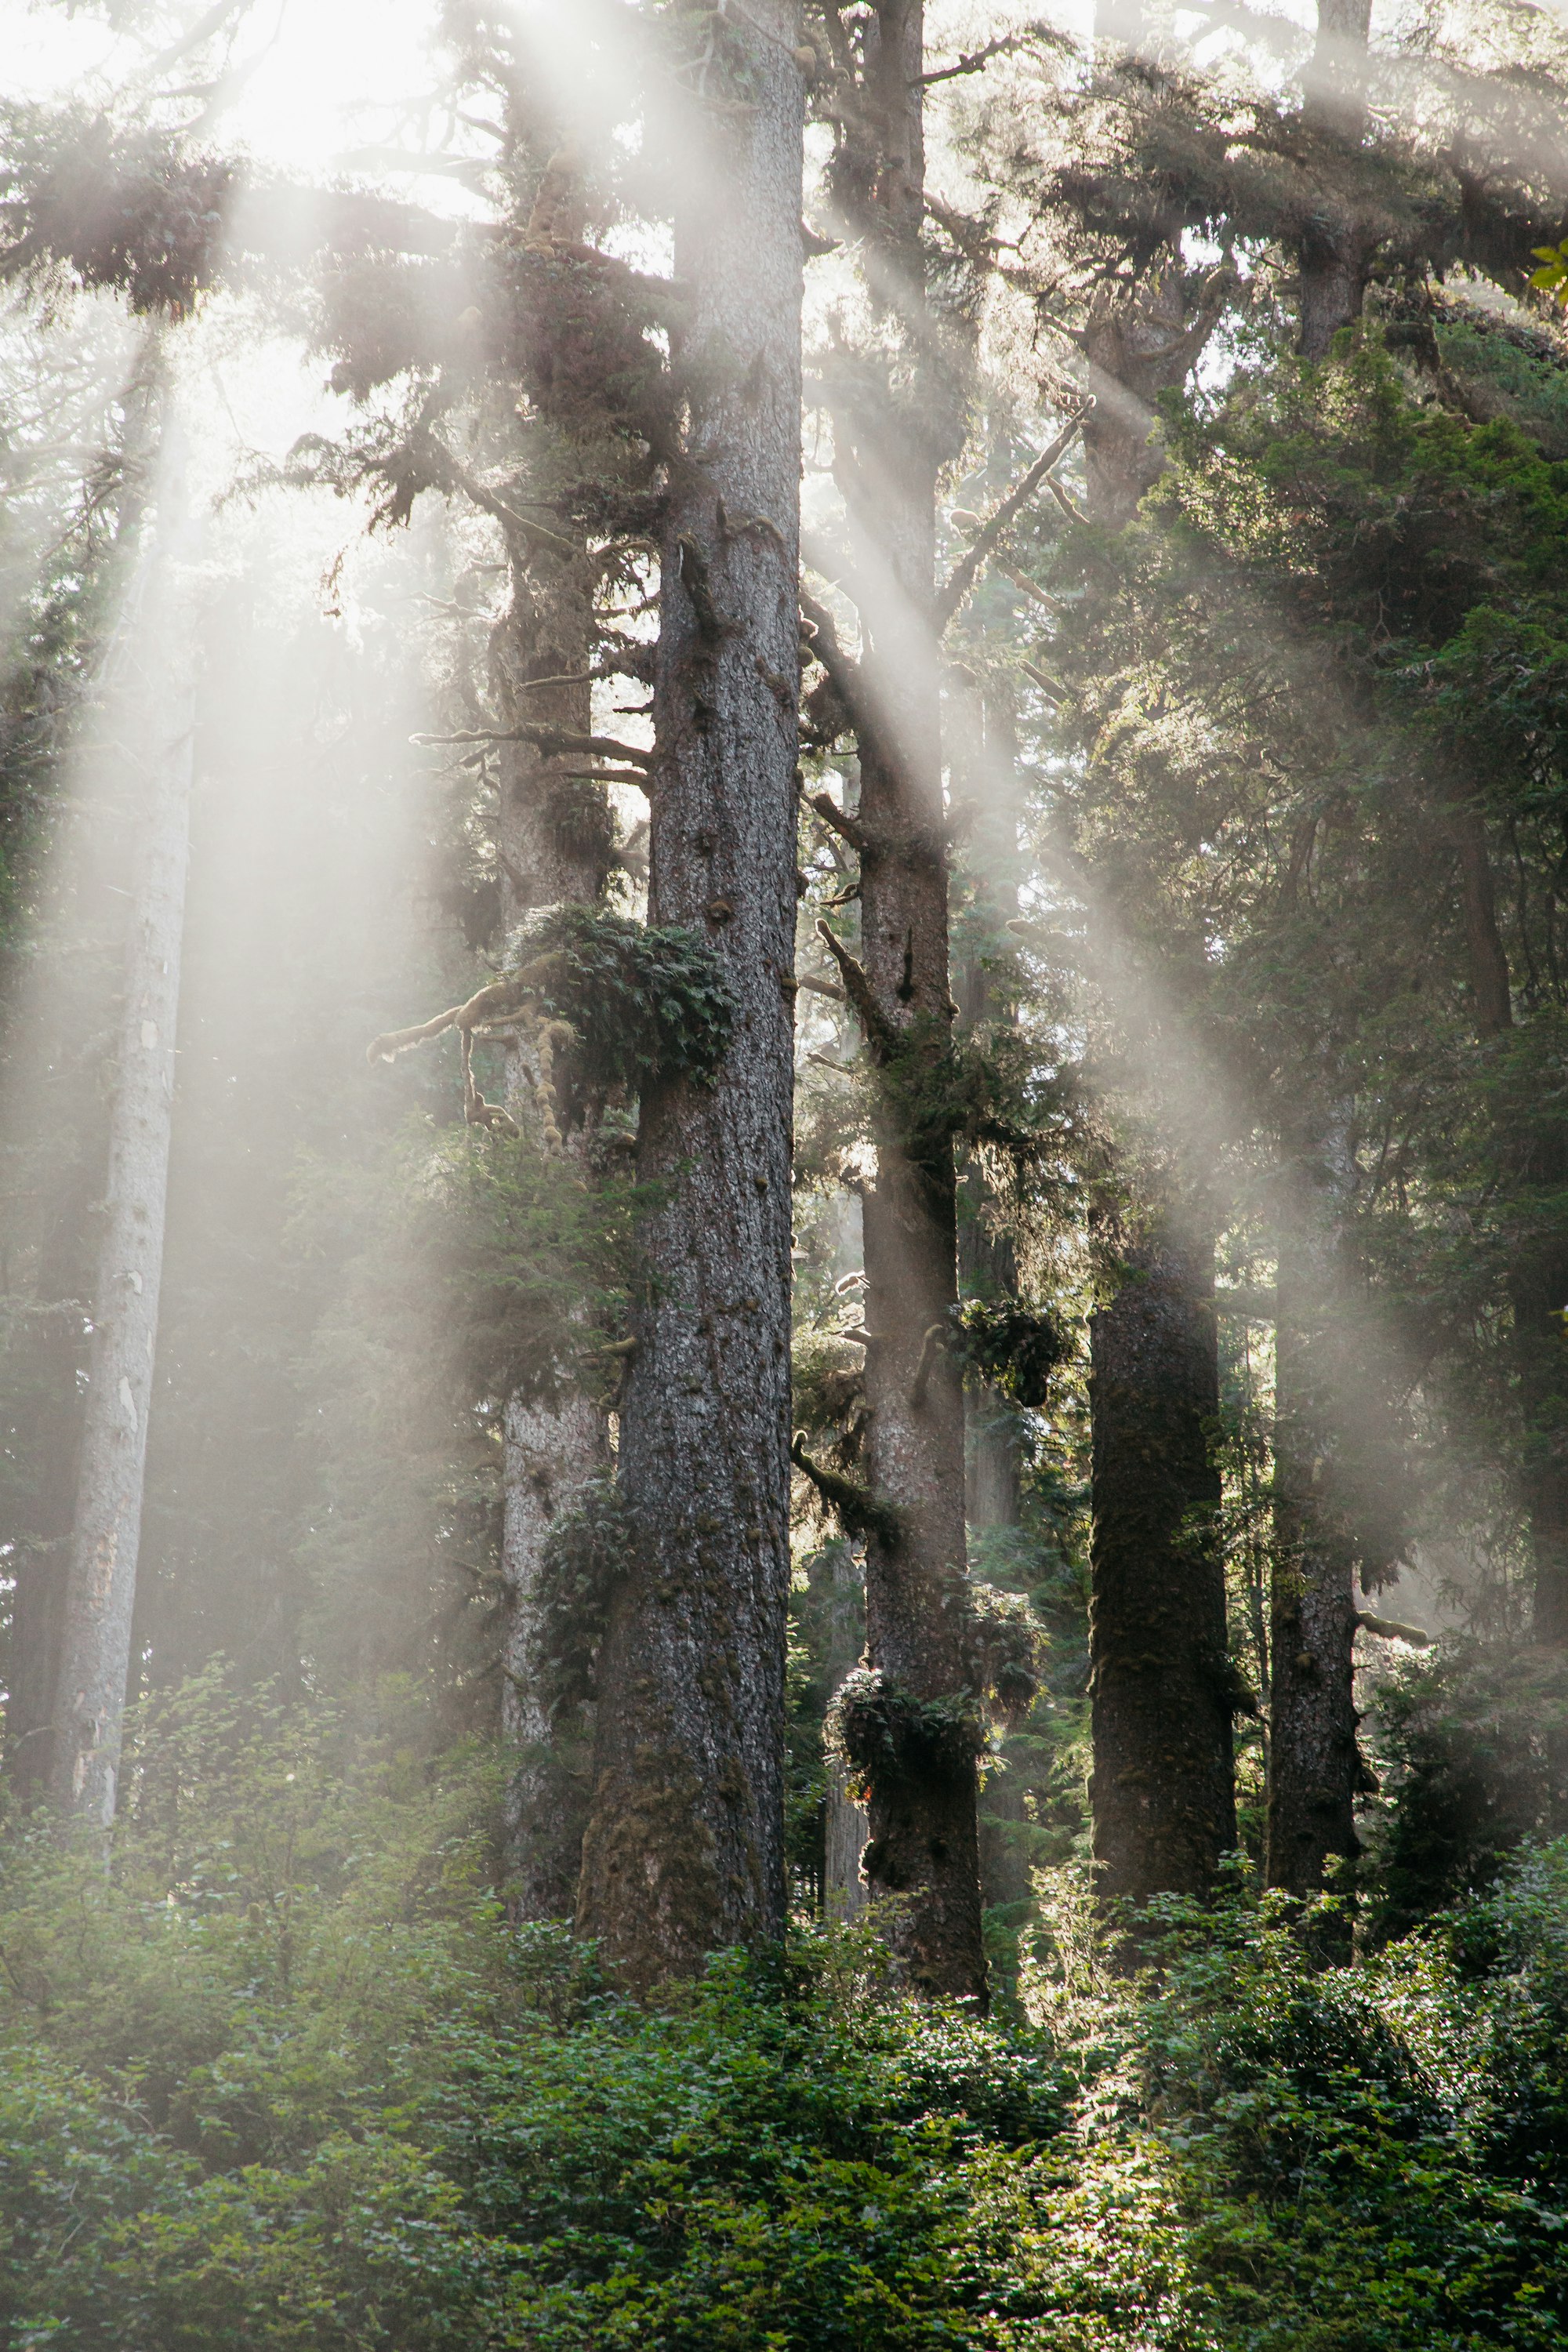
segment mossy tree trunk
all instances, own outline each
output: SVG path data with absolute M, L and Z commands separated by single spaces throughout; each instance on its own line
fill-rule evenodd
M 1118 1250 L 1126 1275 L 1091 1324 L 1092 1532 L 1091 1549 L 1092 1835 L 1102 1900 L 1142 1900 L 1158 1892 L 1203 1890 L 1236 1835 L 1231 1692 L 1226 1659 L 1225 1575 L 1212 1522 L 1220 1487 L 1212 1455 L 1219 1386 L 1212 1212 L 1201 1186 L 1173 1166 L 1152 1181 L 1135 1237 Z M 1085 424 L 1086 477 L 1092 519 L 1114 530 L 1129 521 L 1161 463 L 1148 441 L 1154 394 L 1184 382 L 1214 330 L 1218 299 L 1208 292 L 1191 313 L 1178 255 L 1170 253 L 1144 289 L 1095 300 L 1082 338 L 1098 405 Z M 1100 20 L 1108 37 L 1137 48 L 1142 24 L 1121 7 Z
M 551 1392 L 509 1400 L 504 1417 L 502 1570 L 507 1599 L 502 1705 L 503 1732 L 520 1752 L 505 1803 L 513 1902 L 519 1916 L 532 1920 L 574 1915 L 587 1796 L 584 1723 L 552 1721 L 542 1704 L 538 1685 L 540 1595 L 546 1544 L 553 1523 L 609 1465 L 608 1431 L 603 1403 L 566 1379 Z M 608 874 L 614 829 L 604 786 L 576 778 L 583 761 L 516 743 L 501 746 L 498 832 L 503 914 L 510 929 L 533 908 L 600 901 Z M 511 606 L 500 631 L 493 668 L 503 717 L 582 738 L 593 732 L 591 671 L 600 645 L 594 606 L 600 562 L 586 547 L 569 558 L 534 548 L 514 570 Z M 563 1183 L 589 1184 L 592 1136 L 570 1122 L 549 1146 L 561 1159 Z
M 1343 1145 L 1325 1149 L 1321 1137 L 1295 1139 L 1279 1246 L 1276 1362 L 1274 1553 L 1270 1606 L 1270 1725 L 1265 1878 L 1268 1884 L 1305 1897 L 1324 1887 L 1332 1860 L 1358 1853 L 1354 1806 L 1366 1777 L 1357 1746 L 1353 1687 L 1357 1538 L 1343 1475 L 1343 1415 L 1352 1406 L 1346 1342 L 1346 1281 L 1340 1237 L 1352 1179 Z
M 911 1982 L 931 1992 L 984 1998 L 974 1739 L 933 1727 L 965 1706 L 967 1598 L 963 1378 L 944 1342 L 957 1298 L 957 1177 L 943 1075 L 952 1035 L 939 646 L 934 615 L 935 506 L 942 443 L 941 328 L 924 290 L 923 10 L 917 0 L 881 0 L 863 24 L 858 51 L 826 24 L 849 100 L 831 177 L 837 201 L 862 241 L 867 282 L 889 349 L 831 386 L 837 481 L 847 501 L 857 562 L 862 646 L 852 712 L 859 751 L 860 799 L 848 835 L 859 856 L 860 959 L 836 950 L 879 1076 L 874 1118 L 877 1172 L 863 1192 L 868 1420 L 864 1457 L 869 1487 L 884 1508 L 866 1538 L 868 1656 L 903 1728 L 868 1762 L 870 1836 L 862 1866 L 872 1890 L 901 1898 L 891 1933 Z
M 1173 1203 L 1120 1250 L 1120 1284 L 1112 1302 L 1092 1318 L 1093 1519 L 1090 1621 L 1093 1848 L 1100 1901 L 1142 1901 L 1158 1893 L 1202 1894 L 1212 1885 L 1221 1855 L 1237 1843 L 1231 1730 L 1236 1701 L 1227 1651 L 1224 1565 L 1215 1521 L 1221 1485 L 1212 1459 L 1212 1426 L 1218 1406 L 1211 1225 Z
M 1377 241 L 1355 161 L 1368 127 L 1366 81 L 1372 0 L 1319 0 L 1316 38 L 1307 70 L 1302 118 L 1310 167 L 1315 166 L 1322 193 L 1298 246 L 1299 351 L 1309 361 L 1326 358 L 1335 335 L 1361 317 Z
M 967 761 L 954 749 L 953 793 L 970 800 L 964 863 L 970 877 L 972 943 L 957 968 L 955 995 L 962 1024 L 968 1030 L 1011 1016 L 1014 1009 L 998 987 L 992 963 L 1008 940 L 1002 926 L 1017 914 L 1020 803 L 1016 719 L 1007 694 L 1000 685 L 966 697 Z M 1017 1417 L 997 1389 L 975 1380 L 967 1394 L 966 1511 L 970 1526 L 980 1530 L 1016 1528 L 1022 1515 L 1022 1468 Z M 1013 1235 L 995 1219 L 995 1205 L 982 1166 L 972 1157 L 963 1170 L 959 1227 L 959 1282 L 964 1297 L 995 1300 L 1016 1297 L 1019 1272 Z
M 686 449 L 669 466 L 656 692 L 658 751 L 650 835 L 649 919 L 699 930 L 721 957 L 737 1007 L 728 1057 L 710 1089 L 679 1078 L 650 1087 L 642 1103 L 637 1173 L 663 1195 L 643 1229 L 648 1270 L 621 1423 L 620 1486 L 633 1537 L 601 1654 L 595 1789 L 584 1846 L 578 1920 L 634 1986 L 695 1969 L 713 1948 L 778 1935 L 784 1924 L 784 1676 L 789 1562 L 789 1346 L 801 365 L 800 335 L 804 82 L 793 0 L 752 0 L 720 64 L 708 184 L 693 190 L 676 223 L 677 273 L 693 290 L 693 310 L 674 357 L 690 389 Z
M 1519 1247 L 1509 1282 L 1514 1375 L 1522 1426 L 1521 1502 L 1529 1525 L 1533 1577 L 1533 1633 L 1537 1643 L 1568 1646 L 1568 1238 L 1562 1234 L 1556 1202 L 1568 1184 L 1568 1130 L 1549 1106 L 1532 1103 L 1524 1119 L 1499 1138 L 1501 1155 L 1521 1192 L 1542 1202 L 1539 1228 Z M 1448 822 L 1456 850 L 1459 906 L 1468 963 L 1475 1026 L 1479 1037 L 1502 1051 L 1514 1025 L 1510 968 L 1497 918 L 1495 885 L 1484 817 L 1477 807 L 1456 795 L 1448 803 Z

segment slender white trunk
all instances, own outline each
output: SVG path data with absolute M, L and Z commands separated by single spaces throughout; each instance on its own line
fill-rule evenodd
M 124 1009 L 118 1051 L 102 1236 L 94 1305 L 95 1325 L 66 1601 L 54 1775 L 56 1800 L 72 1816 L 108 1827 L 114 1816 L 121 1722 L 129 1681 L 148 1423 L 152 1400 L 175 1069 L 174 1054 L 190 830 L 195 689 L 188 634 L 175 625 L 166 532 L 161 530 L 160 572 L 149 597 L 134 690 L 148 715 L 139 740 L 146 802 L 143 856 L 127 940 Z

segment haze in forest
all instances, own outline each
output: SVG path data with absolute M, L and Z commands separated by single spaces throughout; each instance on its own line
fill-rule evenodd
M 1562 2343 L 1568 1990 L 1568 28 L 1537 0 L 987 5 L 984 0 L 0 1 L 0 2352 L 522 2352 L 643 2344 L 674 2352 L 1459 2352 Z

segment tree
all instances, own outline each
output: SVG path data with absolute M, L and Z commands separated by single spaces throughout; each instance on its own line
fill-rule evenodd
M 182 570 L 193 554 L 184 509 L 183 436 L 165 392 L 153 473 L 155 518 L 142 578 L 132 583 L 103 686 L 113 726 L 126 729 L 133 746 L 127 782 L 143 803 L 140 872 L 127 943 L 123 1006 L 110 1131 L 104 1218 L 91 1308 L 94 1325 L 61 1636 L 53 1792 L 62 1810 L 106 1829 L 113 1820 L 121 1723 L 127 1694 L 164 1233 L 195 728 L 195 680 L 191 672 L 192 622 Z
M 788 1589 L 790 1177 L 795 909 L 803 77 L 790 0 L 774 0 L 719 28 L 700 111 L 703 170 L 681 194 L 676 215 L 676 269 L 692 293 L 675 355 L 689 409 L 684 444 L 670 450 L 659 540 L 662 587 L 655 697 L 657 762 L 649 840 L 649 920 L 685 927 L 711 942 L 733 1012 L 730 1046 L 710 1086 L 675 1076 L 643 1092 L 637 1175 L 661 1195 L 643 1231 L 648 1271 L 622 1413 L 619 1483 L 629 1534 L 602 1651 L 595 1795 L 584 1845 L 579 1921 L 636 1984 L 693 1969 L 716 1947 L 777 1935 L 783 1924 L 784 1612 Z
M 916 0 L 889 0 L 865 15 L 828 8 L 813 19 L 826 73 L 821 105 L 835 128 L 828 194 L 847 231 L 863 241 L 865 278 L 882 348 L 830 360 L 822 387 L 834 428 L 834 476 L 848 513 L 852 554 L 847 583 L 858 610 L 864 648 L 857 664 L 843 652 L 828 613 L 808 602 L 812 647 L 839 703 L 827 732 L 853 731 L 860 787 L 853 814 L 821 793 L 814 804 L 858 856 L 860 954 L 824 929 L 875 1066 L 876 1177 L 861 1192 L 866 1282 L 867 1676 L 843 1706 L 846 1745 L 868 1779 L 870 1838 L 861 1865 L 871 1886 L 902 1900 L 894 1937 L 913 1981 L 929 1990 L 984 1997 L 976 1821 L 977 1706 L 969 1697 L 963 1379 L 948 1340 L 957 1303 L 957 1193 L 951 1075 L 952 1029 L 934 532 L 937 479 L 961 429 L 952 333 L 931 299 L 924 172 L 924 11 Z

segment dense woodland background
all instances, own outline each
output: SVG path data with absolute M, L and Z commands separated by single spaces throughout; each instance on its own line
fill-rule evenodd
M 425 88 L 312 179 L 247 136 L 244 98 L 267 36 L 247 7 L 105 4 L 112 71 L 52 99 L 0 91 L 0 2345 L 148 2352 L 227 2347 L 1300 2347 L 1330 2352 L 1562 2344 L 1568 2309 L 1568 31 L 1525 0 L 1100 7 L 1094 18 L 913 0 L 429 0 Z

